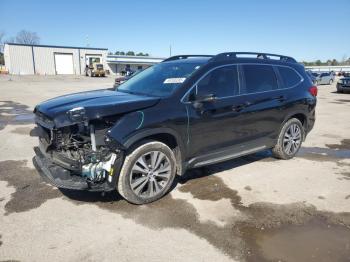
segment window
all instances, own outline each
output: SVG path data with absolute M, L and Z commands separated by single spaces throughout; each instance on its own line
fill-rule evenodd
M 226 66 L 214 70 L 201 80 L 197 85 L 197 95 L 205 95 L 212 94 L 219 98 L 222 97 L 237 95 L 239 90 L 238 85 L 237 66 Z
M 278 67 L 279 72 L 282 78 L 285 88 L 289 88 L 294 86 L 299 83 L 302 79 L 301 78 L 293 69 L 286 67 Z
M 178 63 L 174 62 L 170 63 L 160 63 L 149 68 L 139 72 L 119 86 L 117 88 L 118 91 L 122 92 L 152 96 L 163 97 L 170 95 L 174 90 L 181 86 L 184 81 L 194 72 L 200 67 L 202 63 L 184 63 L 180 60 Z
M 245 81 L 245 85 L 242 86 L 240 94 L 246 94 L 260 92 L 275 90 L 278 88 L 277 79 L 273 67 L 268 65 L 242 65 L 244 76 Z

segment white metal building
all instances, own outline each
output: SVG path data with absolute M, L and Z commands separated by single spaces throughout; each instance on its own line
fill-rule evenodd
M 80 75 L 85 75 L 85 67 L 89 58 L 98 58 L 106 70 L 109 70 L 110 74 L 120 74 L 123 72 L 130 70 L 134 71 L 144 69 L 152 65 L 162 61 L 166 58 L 139 56 L 131 56 L 107 55 L 108 49 L 104 48 L 75 47 L 67 46 L 37 45 L 30 45 L 11 43 L 7 43 L 4 47 L 5 66 L 10 74 L 19 75 L 37 74 L 40 75 L 69 75 L 73 74 Z
M 305 66 L 306 69 L 317 72 L 328 72 L 333 71 L 337 73 L 340 72 L 350 72 L 350 65 L 345 65 L 341 66 Z
M 9 43 L 4 45 L 4 54 L 5 64 L 10 74 L 22 75 L 29 74 L 49 75 L 70 74 L 84 74 L 86 63 L 90 57 L 100 58 L 101 63 L 108 69 L 106 62 L 107 50 L 106 48 L 73 47 L 65 46 L 33 45 Z
M 112 55 L 108 55 L 107 58 L 107 63 L 110 69 L 112 74 L 120 74 L 124 71 L 127 71 L 127 69 L 134 71 L 138 70 L 142 70 L 152 65 L 162 62 L 165 58 L 158 57 L 140 56 L 132 56 Z

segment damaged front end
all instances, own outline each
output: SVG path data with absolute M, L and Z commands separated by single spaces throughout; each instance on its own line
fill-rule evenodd
M 42 171 L 39 173 L 50 183 L 59 188 L 96 191 L 110 191 L 116 189 L 117 175 L 123 161 L 123 150 L 110 140 L 106 135 L 108 130 L 113 126 L 116 121 L 116 117 L 107 117 L 95 120 L 90 120 L 85 117 L 84 108 L 74 108 L 66 113 L 71 122 L 63 126 L 57 127 L 53 119 L 51 119 L 38 110 L 34 110 L 35 118 L 38 127 L 39 141 L 39 147 L 34 149 L 36 154 L 34 161 L 35 166 Z

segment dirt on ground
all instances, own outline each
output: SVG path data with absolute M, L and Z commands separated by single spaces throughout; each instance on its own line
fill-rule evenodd
M 187 171 L 182 177 L 176 177 L 172 191 L 159 201 L 141 206 L 129 204 L 116 192 L 106 194 L 61 190 L 44 183 L 32 163 L 33 149 L 37 144 L 37 134 L 33 119 L 32 110 L 37 103 L 52 97 L 69 93 L 111 87 L 113 83 L 113 78 L 60 77 L 24 76 L 20 77 L 0 76 L 0 179 L 0 261 L 139 261 L 350 261 L 350 124 L 349 120 L 350 106 L 350 94 L 336 94 L 334 85 L 319 86 L 316 124 L 297 156 L 287 161 L 273 159 L 269 150 L 263 152 L 203 168 Z

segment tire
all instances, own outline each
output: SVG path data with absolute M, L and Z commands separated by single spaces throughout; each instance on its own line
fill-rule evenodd
M 92 73 L 91 69 L 88 69 L 87 74 L 89 77 L 92 77 Z
M 305 133 L 304 128 L 302 124 L 298 119 L 294 118 L 293 118 L 289 120 L 283 125 L 283 126 L 278 137 L 277 143 L 273 149 L 272 150 L 273 155 L 275 158 L 287 160 L 293 158 L 298 152 L 300 148 L 305 135 Z M 294 139 L 293 136 L 291 132 L 294 127 L 295 129 L 300 131 L 298 139 L 296 135 Z M 296 131 L 295 134 L 297 133 Z
M 172 185 L 176 172 L 176 160 L 173 151 L 164 143 L 157 141 L 147 140 L 135 145 L 127 154 L 120 172 L 117 188 L 120 195 L 129 202 L 135 204 L 145 204 L 153 202 L 163 197 L 169 190 Z M 162 171 L 160 170 L 169 170 L 170 171 Z M 155 158 L 155 162 L 151 160 Z M 158 163 L 159 158 L 161 161 Z
M 330 85 L 332 85 L 333 81 L 334 80 L 330 79 L 329 84 Z

